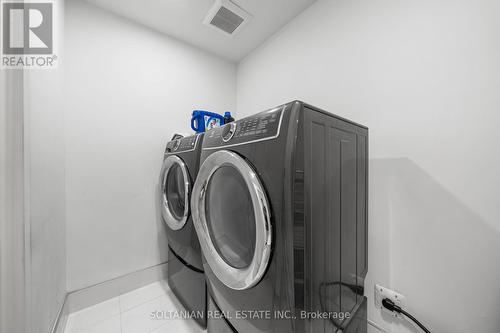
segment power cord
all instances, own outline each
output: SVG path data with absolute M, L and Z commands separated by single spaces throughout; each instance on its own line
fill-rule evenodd
M 414 317 L 410 314 L 402 309 L 398 306 L 391 300 L 385 297 L 382 301 L 382 306 L 392 312 L 396 312 L 402 314 L 411 320 L 417 325 L 425 332 L 427 333 L 431 333 L 425 326 Z

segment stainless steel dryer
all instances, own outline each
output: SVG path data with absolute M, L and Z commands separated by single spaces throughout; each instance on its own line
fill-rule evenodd
M 193 225 L 190 208 L 190 197 L 193 183 L 196 178 L 198 170 L 203 134 L 199 134 L 175 140 L 168 142 L 165 152 L 163 164 L 160 175 L 160 192 L 159 199 L 162 218 L 167 226 L 167 232 L 169 252 L 168 257 L 168 283 L 170 288 L 188 311 L 198 312 L 194 318 L 204 329 L 206 325 L 206 286 L 202 262 L 200 245 Z
M 209 333 L 230 332 L 248 333 L 269 332 L 366 332 L 366 299 L 363 295 L 367 264 L 367 175 L 368 131 L 365 127 L 301 102 L 292 102 L 206 132 L 202 146 L 201 165 L 193 191 L 191 204 L 194 223 L 202 249 L 211 310 L 220 309 L 225 319 L 209 319 L 208 326 Z M 318 313 L 328 316 L 318 319 Z

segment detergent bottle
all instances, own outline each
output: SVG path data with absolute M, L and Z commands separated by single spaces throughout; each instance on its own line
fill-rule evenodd
M 211 129 L 215 127 L 219 127 L 224 125 L 224 116 L 219 114 L 203 110 L 194 110 L 192 113 L 191 128 L 198 133 L 202 133 Z
M 235 120 L 232 116 L 230 112 L 225 112 L 224 115 L 224 124 L 225 124 L 235 121 Z

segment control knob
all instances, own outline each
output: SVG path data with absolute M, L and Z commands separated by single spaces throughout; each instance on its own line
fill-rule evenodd
M 236 123 L 232 122 L 224 126 L 222 130 L 222 138 L 223 142 L 227 142 L 234 136 L 236 129 Z
M 177 151 L 178 147 L 179 148 L 181 141 L 180 139 L 176 139 L 173 144 L 173 148 L 172 146 L 173 151 Z

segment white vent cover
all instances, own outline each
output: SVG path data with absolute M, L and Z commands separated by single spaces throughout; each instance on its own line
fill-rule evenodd
M 203 22 L 204 24 L 213 28 L 230 36 L 234 36 L 239 31 L 249 22 L 252 17 L 252 15 L 240 7 L 236 4 L 229 0 L 216 0 L 213 6 L 208 13 Z

